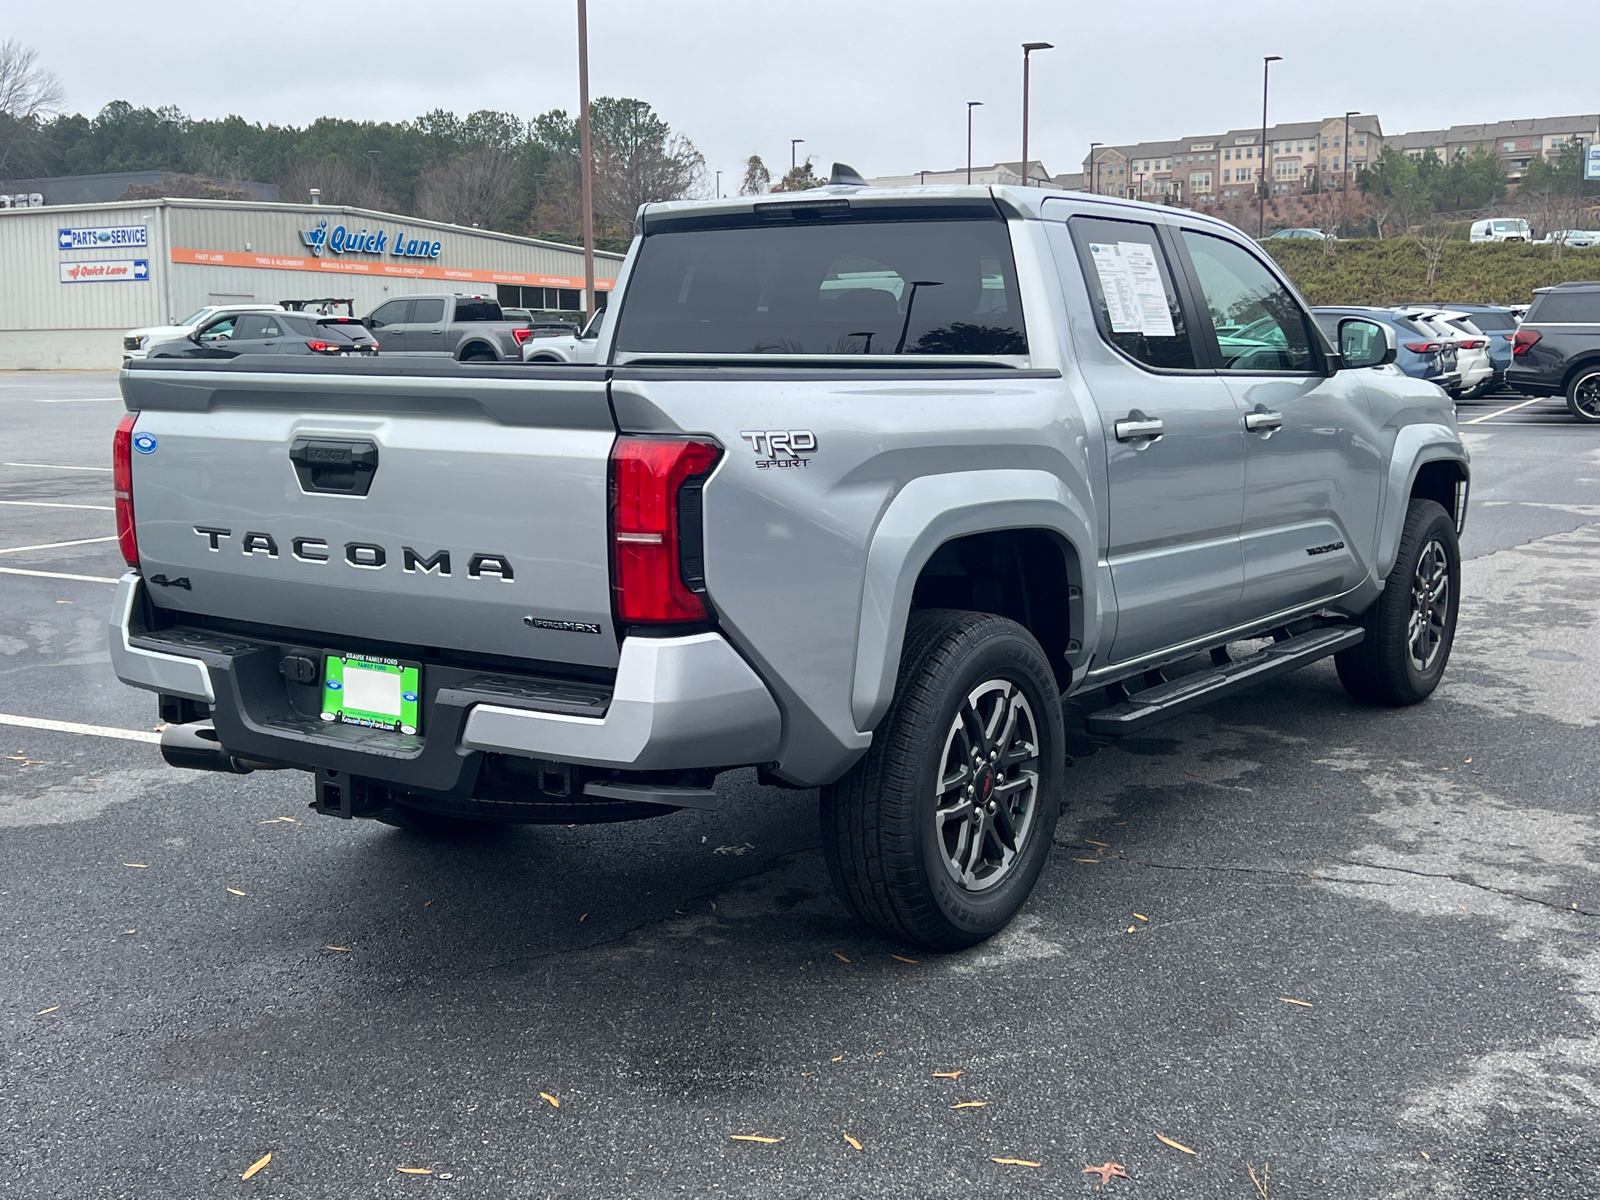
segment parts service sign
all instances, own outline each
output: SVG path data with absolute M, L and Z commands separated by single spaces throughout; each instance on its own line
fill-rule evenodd
M 150 277 L 148 259 L 131 259 L 127 260 L 108 260 L 59 263 L 60 282 L 67 283 L 133 281 L 148 281 Z
M 96 249 L 127 248 L 145 248 L 148 244 L 148 227 L 143 225 L 70 229 L 63 228 L 58 230 L 58 248 L 63 251 Z

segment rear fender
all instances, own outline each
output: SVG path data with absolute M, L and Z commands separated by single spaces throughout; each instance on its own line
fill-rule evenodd
M 1100 620 L 1095 571 L 1081 569 L 1083 548 L 1096 546 L 1092 520 L 1059 478 L 1047 472 L 1022 468 L 936 474 L 913 479 L 895 496 L 878 523 L 869 546 L 858 631 L 852 689 L 852 713 L 858 729 L 870 730 L 881 720 L 893 697 L 914 587 L 925 564 L 943 543 L 965 535 L 1011 529 L 1038 528 L 1058 533 L 1079 556 L 1082 626 L 1075 621 L 1071 635 L 1080 648 L 1068 656 L 1075 677 L 1081 674 L 1098 639 Z

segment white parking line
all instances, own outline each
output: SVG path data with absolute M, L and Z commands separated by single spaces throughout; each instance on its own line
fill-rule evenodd
M 103 511 L 114 511 L 113 506 L 51 502 L 24 501 L 18 500 L 0 500 L 0 504 L 18 506 L 41 507 L 63 509 L 79 509 Z
M 118 584 L 120 580 L 113 577 L 103 577 L 25 569 L 0 567 L 0 574 L 9 574 L 13 575 L 110 584 Z
M 1549 399 L 1549 397 L 1535 397 L 1488 414 L 1461 423 L 1468 425 L 1483 423 L 1506 414 Z
M 0 725 L 5 725 L 26 728 L 155 744 L 159 744 L 161 736 L 158 732 L 140 731 L 65 721 L 52 720 L 0 713 Z
M 79 466 L 18 462 L 7 462 L 0 464 L 9 467 L 64 470 L 69 471 L 97 472 L 112 473 L 114 469 L 107 467 Z
M 115 535 L 71 540 L 52 543 L 0 548 L 0 554 L 5 554 L 70 547 L 79 545 L 99 543 L 117 540 Z

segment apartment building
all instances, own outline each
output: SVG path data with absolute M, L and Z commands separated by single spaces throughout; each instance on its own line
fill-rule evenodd
M 1382 126 L 1376 114 L 1353 114 L 1308 122 L 1282 123 L 1268 127 L 1264 149 L 1260 129 L 1235 129 L 1219 135 L 1118 146 L 1096 146 L 1084 161 L 1084 189 L 1096 193 L 1201 206 L 1253 197 L 1264 166 L 1273 194 L 1295 194 L 1314 189 L 1320 177 L 1324 187 L 1339 188 L 1377 157 L 1383 144 Z
M 1420 158 L 1430 149 L 1446 162 L 1459 153 L 1471 154 L 1480 148 L 1497 156 L 1510 179 L 1516 182 L 1534 159 L 1554 161 L 1569 144 L 1586 146 L 1600 140 L 1600 114 L 1580 114 L 1567 116 L 1455 125 L 1447 129 L 1416 131 L 1390 139 L 1391 144 L 1413 158 Z

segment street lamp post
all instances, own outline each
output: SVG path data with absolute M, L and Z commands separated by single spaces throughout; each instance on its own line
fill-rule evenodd
M 1344 178 L 1343 189 L 1348 196 L 1350 168 L 1350 117 L 1358 114 L 1359 110 L 1351 110 L 1344 113 Z
M 1022 44 L 1024 55 L 1022 120 L 1022 166 L 1023 186 L 1031 186 L 1028 157 L 1029 127 L 1029 68 L 1029 57 L 1032 51 L 1052 49 L 1052 44 L 1045 42 L 1031 42 Z
M 972 179 L 972 110 L 984 102 L 970 101 L 967 104 L 967 151 L 966 182 L 971 185 Z
M 1281 56 L 1264 56 L 1263 81 L 1263 99 L 1261 152 L 1261 179 L 1259 191 L 1258 239 L 1264 236 L 1264 222 L 1265 202 L 1268 183 L 1267 165 L 1268 161 L 1266 154 L 1267 148 L 1268 73 L 1272 61 L 1281 61 Z
M 717 199 L 720 199 L 720 178 L 723 171 L 719 170 L 715 172 L 715 194 Z
M 593 161 L 589 117 L 587 10 L 586 0 L 577 0 L 580 103 L 579 126 L 580 138 L 582 226 L 585 272 L 585 317 L 592 317 L 595 312 L 595 285 L 593 207 Z
M 1098 195 L 1098 160 L 1095 152 L 1104 143 L 1090 142 L 1090 193 Z
M 803 144 L 806 139 L 800 138 L 791 139 L 791 171 L 797 167 L 796 148 L 798 144 Z

